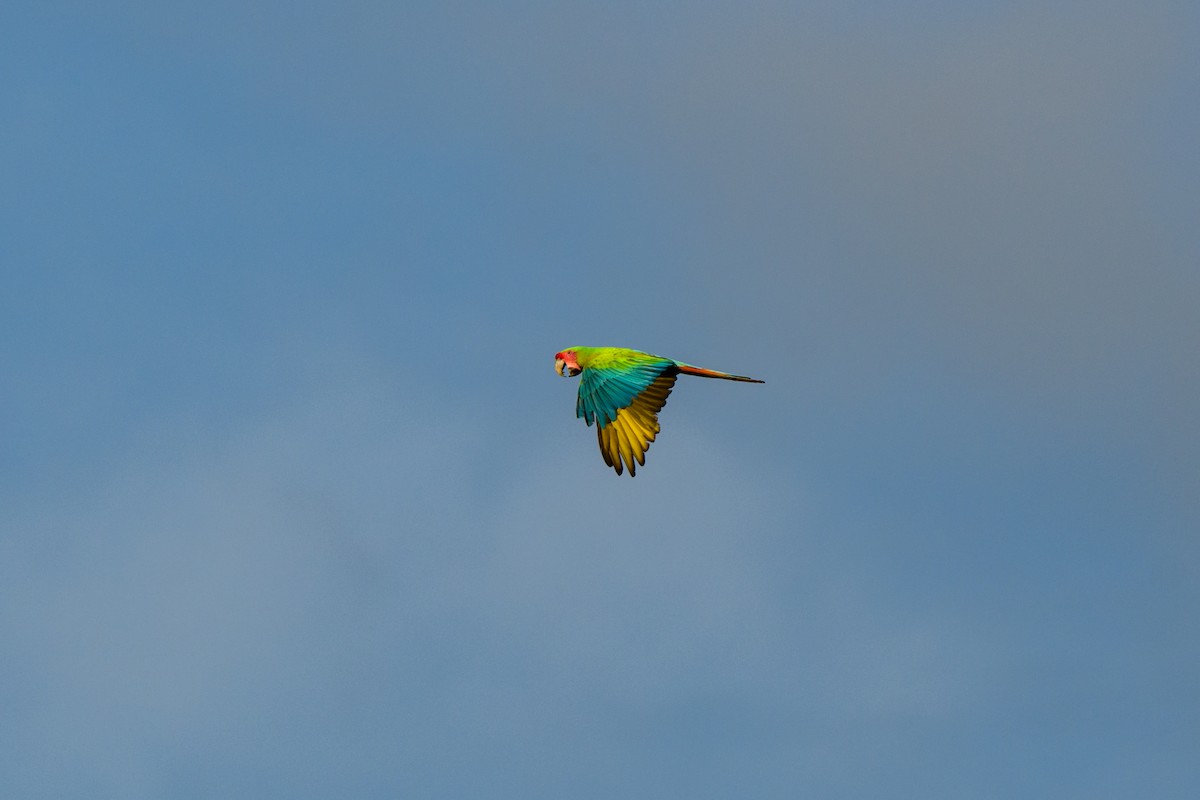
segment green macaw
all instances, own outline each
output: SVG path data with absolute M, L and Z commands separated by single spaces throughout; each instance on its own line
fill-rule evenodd
M 645 465 L 645 452 L 660 430 L 657 415 L 664 405 L 679 374 L 746 382 L 764 383 L 764 381 L 702 368 L 630 349 L 607 347 L 569 347 L 555 354 L 555 370 L 564 377 L 582 376 L 577 399 L 577 417 L 583 418 L 589 426 L 596 423 L 600 450 L 605 461 L 619 476 L 627 465 L 631 476 L 636 475 L 636 465 Z

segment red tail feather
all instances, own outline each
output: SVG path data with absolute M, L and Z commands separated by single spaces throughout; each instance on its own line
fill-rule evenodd
M 677 363 L 678 368 L 681 373 L 700 377 L 724 379 L 736 381 L 760 383 L 766 383 L 763 381 L 743 376 L 735 375 Z

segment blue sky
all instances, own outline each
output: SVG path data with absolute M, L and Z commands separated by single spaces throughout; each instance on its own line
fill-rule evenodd
M 7 268 L 0 298 L 0 638 L 0 793 L 7 797 L 583 797 L 1192 798 L 1200 788 L 1200 424 L 1200 201 L 1199 14 L 1191 3 L 452 3 L 52 3 L 5 11 L 0 29 L 0 253 Z M 552 374 L 552 353 L 571 344 L 622 345 L 767 380 L 760 386 L 681 379 L 662 417 L 663 431 L 635 480 L 612 474 L 574 410 L 575 384 Z

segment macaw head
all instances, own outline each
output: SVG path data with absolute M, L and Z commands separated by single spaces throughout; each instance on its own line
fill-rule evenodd
M 573 377 L 578 375 L 582 372 L 582 368 L 578 364 L 576 354 L 574 350 L 568 349 L 555 354 L 555 371 L 563 377 Z

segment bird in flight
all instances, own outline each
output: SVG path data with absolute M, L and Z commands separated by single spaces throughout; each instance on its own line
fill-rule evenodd
M 600 450 L 606 464 L 622 475 L 624 463 L 632 477 L 636 474 L 636 465 L 645 465 L 645 452 L 660 430 L 657 415 L 665 404 L 679 374 L 744 382 L 765 383 L 760 380 L 697 367 L 670 359 L 630 349 L 607 347 L 569 347 L 555 354 L 555 370 L 564 377 L 582 376 L 577 399 L 577 417 L 583 418 L 588 426 L 596 424 Z

